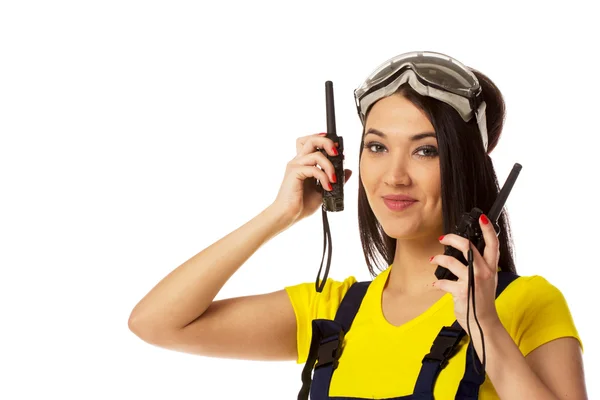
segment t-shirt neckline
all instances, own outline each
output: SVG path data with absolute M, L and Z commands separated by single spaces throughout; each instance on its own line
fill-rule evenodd
M 452 298 L 451 294 L 447 293 L 435 302 L 434 304 L 421 314 L 399 326 L 395 326 L 386 319 L 384 314 L 382 305 L 383 299 L 383 289 L 388 279 L 392 264 L 387 269 L 381 272 L 372 283 L 371 288 L 373 294 L 371 304 L 369 304 L 370 308 L 374 308 L 372 315 L 374 315 L 374 322 L 398 333 L 412 328 L 425 320 L 437 312 L 449 302 Z

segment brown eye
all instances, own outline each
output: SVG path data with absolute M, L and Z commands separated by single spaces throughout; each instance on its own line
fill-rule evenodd
M 381 152 L 376 150 L 374 151 L 371 149 L 373 148 L 379 148 L 383 149 L 384 147 L 384 146 L 376 142 L 369 142 L 364 145 L 363 148 L 367 149 L 370 153 L 379 153 Z
M 438 154 L 437 149 L 433 146 L 423 146 L 417 150 L 417 153 L 422 152 L 426 153 L 422 155 L 418 155 L 418 157 L 423 158 L 433 158 L 437 156 Z

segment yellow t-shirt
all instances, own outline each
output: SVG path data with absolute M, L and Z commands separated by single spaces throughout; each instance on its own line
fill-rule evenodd
M 381 306 L 382 293 L 391 265 L 371 282 L 349 332 L 345 335 L 343 352 L 332 378 L 329 395 L 377 399 L 396 397 L 412 394 L 422 363 L 442 325 L 449 326 L 456 320 L 452 296 L 449 292 L 421 315 L 398 327 L 391 324 L 384 317 Z M 538 346 L 560 337 L 576 337 L 583 347 L 566 301 L 561 292 L 541 276 L 522 276 L 513 281 L 496 300 L 496 307 L 501 321 L 525 357 Z M 314 282 L 285 287 L 295 311 L 297 322 L 297 333 L 298 365 L 306 362 L 311 340 L 313 319 L 333 319 L 341 301 L 351 285 L 357 280 L 351 275 L 342 282 L 328 278 L 321 293 L 316 292 Z M 434 387 L 435 399 L 453 399 L 464 374 L 468 336 L 464 336 L 459 350 L 439 374 Z M 484 400 L 499 399 L 487 374 L 486 381 L 481 385 L 479 398 Z

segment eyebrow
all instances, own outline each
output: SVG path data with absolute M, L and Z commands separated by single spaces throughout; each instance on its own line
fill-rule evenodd
M 412 141 L 417 141 L 423 139 L 427 137 L 431 137 L 436 138 L 436 134 L 433 132 L 424 132 L 418 134 L 412 135 L 409 139 Z M 365 133 L 365 137 L 368 134 L 372 134 L 376 135 L 385 139 L 387 138 L 387 135 L 382 132 L 378 130 L 373 128 L 369 128 L 369 130 Z

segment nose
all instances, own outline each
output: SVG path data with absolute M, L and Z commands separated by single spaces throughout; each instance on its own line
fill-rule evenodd
M 387 185 L 392 186 L 409 186 L 412 182 L 410 175 L 409 170 L 406 159 L 390 157 L 390 162 L 388 167 L 387 165 L 387 171 L 384 176 L 384 181 Z

